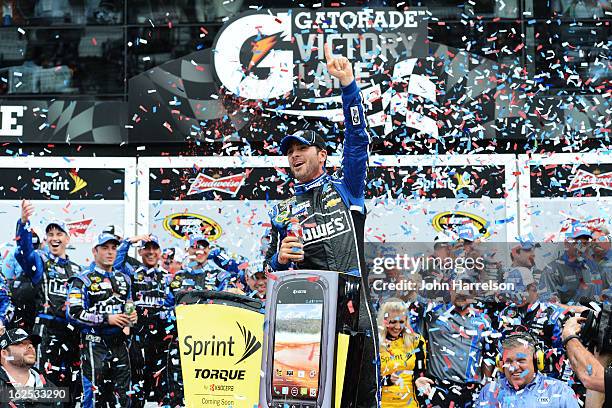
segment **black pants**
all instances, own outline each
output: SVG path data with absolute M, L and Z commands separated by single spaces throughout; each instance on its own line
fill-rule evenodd
M 75 327 L 69 328 L 66 323 L 39 318 L 33 329 L 33 333 L 40 335 L 42 339 L 37 351 L 37 364 L 39 369 L 45 376 L 49 380 L 57 387 L 68 388 L 70 396 L 70 403 L 64 403 L 64 407 L 74 407 L 79 400 L 82 392 L 81 382 L 79 376 L 80 357 L 79 348 L 79 334 Z
M 169 345 L 166 356 L 166 375 L 162 387 L 164 394 L 163 405 L 173 407 L 184 406 L 184 396 L 183 381 L 180 360 L 180 356 L 178 338 L 175 332 L 172 340 Z
M 420 406 L 431 408 L 450 408 L 452 403 L 454 408 L 473 408 L 474 402 L 478 397 L 481 387 L 479 383 L 457 383 L 446 380 L 442 380 L 430 377 L 436 383 L 431 387 L 435 388 L 433 395 L 427 396 L 421 395 L 417 395 Z
M 144 326 L 141 331 L 137 329 L 130 346 L 130 358 L 132 365 L 132 383 L 135 389 L 135 398 L 132 406 L 136 408 L 144 406 L 146 401 L 152 401 L 158 403 L 163 401 L 165 387 L 168 347 L 169 349 L 169 341 L 158 335 L 154 336 L 147 333 Z
M 131 367 L 129 355 L 129 346 L 127 338 L 121 333 L 114 336 L 103 337 L 95 335 L 82 334 L 81 365 L 81 371 L 83 387 L 83 408 L 112 407 L 120 406 L 125 407 L 131 407 L 131 398 L 128 394 L 131 387 Z
M 361 408 L 375 408 L 380 407 L 381 390 L 380 365 L 378 346 L 378 332 L 377 328 L 376 317 L 369 294 L 369 288 L 364 284 L 364 279 L 362 279 L 362 284 L 360 288 L 359 321 L 359 331 L 363 334 L 364 344 L 358 383 L 357 402 L 356 407 Z M 354 369 L 349 366 L 348 369 Z

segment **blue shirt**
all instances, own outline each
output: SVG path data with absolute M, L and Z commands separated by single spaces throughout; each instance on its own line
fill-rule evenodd
M 483 378 L 481 370 L 482 362 L 493 367 L 497 348 L 494 340 L 496 336 L 491 326 L 490 319 L 482 311 L 469 307 L 467 313 L 462 315 L 452 304 L 441 304 L 432 302 L 424 305 L 424 310 L 419 314 L 422 316 L 418 332 L 428 339 L 427 370 L 430 375 L 439 379 L 446 379 L 458 383 L 479 383 Z
M 516 390 L 510 384 L 506 378 L 501 378 L 495 381 L 489 383 L 482 389 L 474 408 L 494 407 L 507 408 L 521 408 L 525 407 L 534 408 L 579 408 L 579 404 L 572 389 L 564 382 L 551 378 L 546 377 L 540 373 L 536 373 L 533 381 L 520 390 Z
M 10 281 L 14 280 L 21 275 L 22 269 L 15 257 L 16 252 L 19 248 L 15 247 L 9 250 L 8 250 L 5 258 L 2 263 L 2 273 L 5 278 Z M 2 255 L 0 251 L 0 259 Z

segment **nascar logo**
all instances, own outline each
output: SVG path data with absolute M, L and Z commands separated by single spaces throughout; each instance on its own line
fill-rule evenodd
M 214 178 L 202 173 L 200 173 L 194 180 L 191 185 L 187 195 L 199 194 L 208 191 L 216 191 L 236 195 L 238 191 L 242 186 L 246 179 L 246 173 L 218 178 Z
M 164 229 L 170 233 L 173 237 L 184 240 L 187 240 L 190 235 L 199 234 L 203 234 L 208 241 L 214 241 L 221 237 L 222 230 L 221 226 L 216 222 L 210 218 L 198 214 L 190 213 L 176 213 L 166 216 L 163 223 Z
M 443 231 L 449 231 L 457 232 L 456 230 L 462 225 L 469 224 L 473 224 L 478 230 L 482 234 L 482 238 L 486 238 L 490 236 L 490 232 L 487 227 L 488 223 L 485 219 L 476 215 L 467 212 L 459 211 L 448 211 L 437 214 L 432 221 L 432 225 L 436 231 L 440 232 Z

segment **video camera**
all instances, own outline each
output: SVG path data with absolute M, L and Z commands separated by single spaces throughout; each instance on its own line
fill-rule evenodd
M 590 302 L 586 303 L 580 302 L 589 308 L 581 313 L 581 317 L 586 319 L 581 325 L 580 338 L 581 342 L 588 348 L 594 348 L 601 352 L 612 352 L 612 304 L 608 302 L 603 303 Z

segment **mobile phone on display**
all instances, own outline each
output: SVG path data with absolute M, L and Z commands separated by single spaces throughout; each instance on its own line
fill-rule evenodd
M 322 281 L 299 278 L 280 283 L 273 306 L 272 364 L 268 365 L 269 369 L 269 393 L 272 406 L 294 406 L 304 408 L 319 407 L 318 401 L 323 391 L 325 371 L 322 356 L 325 349 L 326 327 L 325 309 L 326 287 Z

